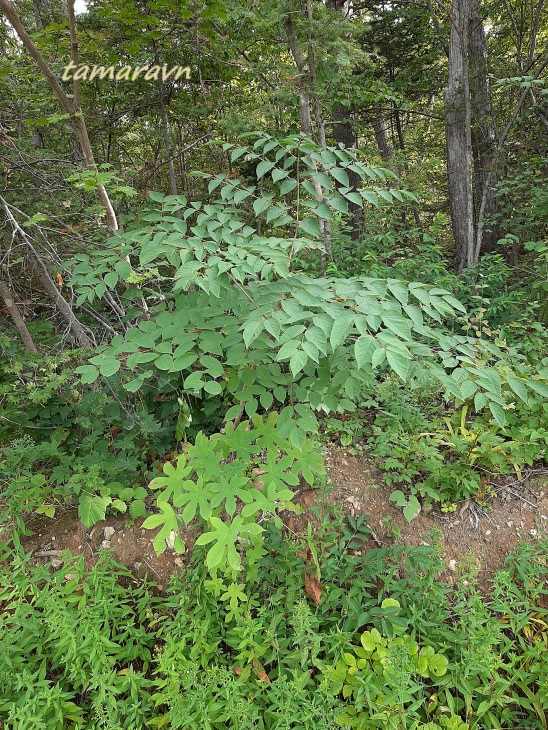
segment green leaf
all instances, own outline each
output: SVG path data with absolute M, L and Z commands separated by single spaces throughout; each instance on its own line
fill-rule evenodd
M 489 404 L 489 408 L 498 425 L 503 428 L 506 424 L 506 420 L 504 412 L 500 405 L 490 400 Z
M 449 662 L 447 658 L 443 654 L 437 653 L 433 656 L 428 658 L 428 668 L 435 676 L 439 677 L 444 675 L 447 671 L 448 666 Z
M 528 404 L 528 394 L 527 389 L 524 383 L 520 380 L 513 376 L 508 376 L 508 384 L 512 390 L 524 403 Z
M 409 342 L 412 338 L 409 322 L 403 315 L 396 312 L 386 311 L 381 314 L 383 324 L 396 335 L 406 342 Z
M 120 361 L 113 359 L 109 359 L 101 365 L 99 369 L 101 374 L 105 377 L 108 377 L 116 373 L 120 368 Z
M 349 180 L 348 175 L 345 170 L 337 167 L 332 167 L 329 171 L 332 176 L 344 187 L 349 187 Z
M 250 344 L 257 338 L 264 328 L 264 319 L 259 319 L 257 320 L 249 320 L 245 325 L 243 329 L 243 337 L 246 348 L 249 348 Z
M 298 183 L 295 179 L 290 178 L 285 180 L 280 187 L 280 195 L 285 195 L 290 192 L 296 187 Z
M 407 505 L 407 499 L 401 490 L 396 490 L 390 494 L 389 500 L 394 502 L 398 507 L 403 507 Z
M 548 386 L 543 383 L 532 380 L 527 381 L 527 386 L 531 389 L 543 396 L 544 398 L 548 399 Z
M 288 340 L 280 349 L 277 354 L 276 359 L 278 362 L 290 359 L 297 351 L 299 347 L 299 341 L 295 340 Z
M 421 506 L 419 501 L 415 495 L 410 495 L 408 505 L 404 507 L 403 512 L 404 516 L 409 523 L 419 514 L 421 510 Z
M 154 362 L 154 364 L 158 369 L 168 371 L 173 367 L 173 357 L 168 354 L 161 354 Z
M 257 198 L 253 203 L 253 208 L 256 216 L 257 216 L 272 205 L 272 200 L 265 198 Z
M 304 217 L 299 223 L 299 230 L 310 236 L 315 237 L 319 237 L 320 233 L 319 228 L 319 223 L 317 219 L 309 217 Z
M 93 365 L 84 365 L 86 366 L 81 366 L 75 369 L 74 373 L 81 375 L 81 382 L 85 384 L 90 384 L 96 381 L 100 374 L 98 368 Z
M 360 369 L 365 365 L 371 363 L 371 359 L 375 350 L 376 350 L 378 346 L 375 338 L 368 334 L 362 334 L 355 343 L 354 350 L 355 357 L 358 368 Z
M 204 374 L 200 371 L 195 371 L 188 376 L 185 380 L 183 385 L 185 389 L 189 390 L 193 390 L 202 388 L 204 384 L 202 376 Z
M 376 193 L 373 192 L 373 190 L 362 190 L 361 193 L 362 198 L 373 205 L 377 208 L 379 207 L 379 200 Z
M 117 272 L 110 272 L 104 276 L 104 281 L 108 288 L 113 289 L 117 285 L 119 277 Z
M 355 316 L 352 312 L 342 312 L 341 314 L 337 315 L 333 323 L 330 335 L 330 343 L 333 350 L 345 340 L 354 322 Z
M 390 366 L 400 377 L 404 381 L 406 381 L 409 369 L 410 361 L 406 356 L 387 347 L 386 353 L 386 357 Z
M 308 361 L 308 356 L 305 351 L 299 348 L 290 358 L 290 369 L 294 377 L 302 370 Z
M 260 162 L 257 166 L 256 171 L 256 175 L 259 180 L 262 177 L 275 166 L 273 163 L 267 160 L 265 160 Z
M 79 519 L 87 529 L 105 518 L 106 510 L 113 500 L 108 496 L 100 496 L 92 494 L 88 492 L 82 492 L 79 503 L 78 511 Z

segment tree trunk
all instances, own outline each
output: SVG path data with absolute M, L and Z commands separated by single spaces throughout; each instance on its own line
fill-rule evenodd
M 299 103 L 301 131 L 311 138 L 313 133 L 310 104 L 310 89 L 312 85 L 312 94 L 316 99 L 317 119 L 319 123 L 319 134 L 321 139 L 323 127 L 321 112 L 317 98 L 317 91 L 313 83 L 315 79 L 315 71 L 310 73 L 310 65 L 313 60 L 313 56 L 308 58 L 308 64 L 301 49 L 290 12 L 284 17 L 284 27 L 289 47 L 299 73 Z M 330 229 L 330 220 L 319 219 L 319 229 L 324 241 L 325 249 L 328 258 L 331 259 Z M 324 202 L 324 190 L 314 175 L 312 179 L 318 201 Z M 311 157 L 314 172 L 318 172 L 316 161 Z M 322 254 L 322 263 L 325 269 L 326 263 L 326 256 Z M 323 132 L 323 138 L 325 143 L 325 132 Z M 311 41 L 309 36 L 309 51 Z
M 394 108 L 394 113 L 399 149 L 405 154 L 405 143 L 401 121 L 400 112 L 398 108 Z M 423 242 L 424 231 L 420 217 L 418 205 L 414 203 L 412 205 L 413 217 L 421 242 Z M 404 168 L 407 174 L 409 172 L 409 165 L 405 156 L 404 157 Z
M 460 271 L 476 263 L 472 175 L 471 131 L 471 116 L 468 77 L 467 46 L 467 30 L 470 11 L 469 0 L 453 0 L 448 68 L 448 83 L 444 93 L 448 183 L 452 223 L 458 267 Z
M 497 212 L 495 185 L 497 181 L 496 158 L 497 138 L 488 73 L 487 58 L 487 46 L 483 20 L 480 10 L 481 0 L 471 0 L 471 11 L 468 40 L 469 46 L 469 71 L 472 126 L 472 144 L 474 171 L 474 201 L 476 225 L 484 225 L 484 220 L 487 220 L 487 226 L 483 229 L 482 249 L 486 251 L 495 251 L 497 242 L 501 237 L 497 224 L 489 222 Z M 482 220 L 478 218 L 486 184 L 487 188 Z
M 333 135 L 336 141 L 341 144 L 350 149 L 355 149 L 357 145 L 357 137 L 351 125 L 348 120 L 348 113 L 342 106 L 338 105 L 332 110 L 333 128 Z M 350 235 L 353 240 L 358 240 L 362 226 L 362 207 L 349 201 L 348 205 L 351 216 L 350 222 L 351 230 Z M 354 170 L 346 169 L 348 176 L 350 189 L 358 191 L 361 187 L 361 177 Z M 341 182 L 335 181 L 337 188 L 344 187 Z
M 312 136 L 312 123 L 310 109 L 310 101 L 306 75 L 306 61 L 299 44 L 292 18 L 289 12 L 284 19 L 284 27 L 289 47 L 299 74 L 299 105 L 300 123 L 301 131 L 308 136 Z
M 4 13 L 30 55 L 36 62 L 50 87 L 55 94 L 63 111 L 69 115 L 82 150 L 86 168 L 95 169 L 95 162 L 85 122 L 80 109 L 80 88 L 78 80 L 73 80 L 74 101 L 70 100 L 50 67 L 41 54 L 22 24 L 18 15 L 9 0 L 0 0 L 0 8 Z M 107 226 L 110 234 L 114 233 L 118 228 L 116 216 L 107 192 L 104 186 L 98 186 L 97 191 L 98 196 L 106 211 Z M 71 58 L 74 63 L 78 64 L 77 42 L 73 0 L 69 0 L 67 7 L 71 42 Z
M 165 151 L 167 158 L 168 169 L 171 195 L 178 195 L 175 169 L 173 149 L 171 143 L 171 131 L 169 123 L 165 98 L 165 89 L 162 74 L 159 74 L 158 79 L 159 102 L 162 122 L 162 132 L 164 139 Z M 155 53 L 155 64 L 159 66 L 160 62 L 156 46 L 153 40 L 153 45 Z M 182 216 L 178 210 L 175 214 L 176 218 Z
M 37 350 L 19 309 L 16 304 L 13 296 L 7 283 L 1 280 L 0 281 L 0 295 L 4 301 L 15 326 L 19 333 L 23 342 L 26 351 L 30 352 L 37 353 Z
M 379 151 L 380 155 L 383 160 L 388 161 L 393 157 L 393 150 L 388 140 L 386 126 L 386 120 L 380 113 L 373 116 L 372 124 L 375 138 Z
M 70 305 L 62 295 L 52 278 L 45 264 L 32 244 L 28 235 L 21 227 L 13 215 L 7 202 L 1 195 L 0 198 L 0 203 L 4 208 L 8 220 L 13 230 L 25 243 L 31 253 L 31 260 L 32 266 L 36 274 L 42 283 L 45 291 L 55 304 L 67 322 L 79 345 L 83 347 L 92 347 L 93 343 L 87 334 L 83 325 L 79 322 Z

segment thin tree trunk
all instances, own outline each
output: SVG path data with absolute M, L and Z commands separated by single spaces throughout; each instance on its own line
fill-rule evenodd
M 165 97 L 165 89 L 162 74 L 159 74 L 158 79 L 159 102 L 162 121 L 162 131 L 164 139 L 164 143 L 167 159 L 170 187 L 170 192 L 173 196 L 178 194 L 177 187 L 177 182 L 175 170 L 173 149 L 171 145 L 171 131 L 168 118 Z M 153 40 L 155 55 L 155 64 L 159 66 L 160 62 L 156 46 Z M 180 212 L 176 211 L 175 215 L 180 218 Z
M 313 137 L 313 131 L 311 118 L 309 86 L 310 82 L 309 70 L 297 37 L 291 14 L 287 13 L 284 19 L 284 26 L 289 47 L 300 77 L 299 92 L 299 104 L 301 127 L 301 131 L 308 136 Z M 319 219 L 319 229 L 324 241 L 325 249 L 328 259 L 332 258 L 330 240 L 330 221 L 323 219 Z M 319 201 L 323 201 L 324 195 L 324 190 L 314 175 L 312 181 Z M 312 169 L 317 172 L 317 163 L 311 156 Z M 325 269 L 326 261 L 322 252 L 322 263 Z
M 395 107 L 394 111 L 396 126 L 399 148 L 405 154 L 405 143 L 404 139 L 400 113 L 399 109 Z M 423 241 L 423 236 L 424 232 L 417 204 L 413 203 L 412 205 L 412 209 L 415 225 L 419 233 L 419 238 L 422 243 Z M 406 158 L 404 155 L 404 168 L 407 174 L 409 172 L 409 166 Z
M 469 0 L 453 0 L 448 69 L 448 83 L 444 93 L 448 183 L 452 224 L 459 272 L 476 263 L 472 176 L 471 125 L 467 54 L 467 30 L 469 14 Z
M 36 62 L 43 74 L 45 79 L 56 96 L 63 111 L 69 115 L 82 150 L 85 164 L 88 169 L 95 169 L 95 162 L 85 122 L 80 110 L 80 86 L 78 80 L 73 80 L 74 101 L 70 100 L 50 67 L 41 54 L 22 24 L 18 15 L 9 0 L 0 0 L 0 8 L 4 13 L 30 55 Z M 98 196 L 106 211 L 106 217 L 109 233 L 113 234 L 118 228 L 116 216 L 106 189 L 102 186 L 98 186 L 97 191 Z M 71 43 L 71 58 L 74 63 L 78 64 L 78 51 L 74 13 L 74 0 L 69 0 L 67 8 Z
M 319 142 L 322 148 L 326 149 L 326 136 L 325 127 L 318 90 L 317 82 L 315 56 L 312 38 L 312 26 L 313 20 L 311 0 L 307 0 L 308 40 L 308 63 L 311 87 L 314 103 L 315 118 Z
M 79 345 L 83 347 L 92 347 L 93 343 L 87 334 L 83 325 L 79 322 L 70 305 L 62 295 L 52 278 L 44 262 L 32 244 L 28 235 L 21 227 L 13 215 L 7 202 L 4 198 L 0 196 L 0 202 L 3 206 L 8 220 L 14 232 L 19 235 L 31 252 L 32 256 L 31 260 L 34 271 L 42 283 L 45 291 L 55 304 L 67 322 Z
M 495 187 L 497 181 L 496 158 L 497 136 L 487 64 L 487 46 L 483 20 L 480 10 L 481 0 L 471 0 L 471 14 L 469 28 L 469 70 L 472 123 L 472 144 L 474 171 L 474 201 L 476 225 L 479 221 L 479 210 L 484 197 L 484 188 L 487 184 L 482 221 L 493 219 L 497 212 L 497 203 Z M 496 250 L 496 244 L 501 235 L 497 225 L 491 223 L 483 233 L 483 250 L 490 251 Z
M 333 130 L 333 136 L 338 143 L 342 143 L 346 147 L 350 149 L 355 149 L 358 143 L 357 136 L 351 124 L 348 120 L 349 115 L 349 111 L 340 105 L 335 105 L 332 112 Z M 361 207 L 355 203 L 349 202 L 349 211 L 351 215 L 350 222 L 350 235 L 353 240 L 359 239 L 363 223 L 363 211 Z M 327 8 L 346 18 L 347 6 L 346 0 L 327 0 Z M 358 191 L 361 187 L 361 179 L 359 175 L 352 170 L 347 170 L 349 181 L 349 187 L 354 191 Z M 341 183 L 336 182 L 337 188 L 343 187 Z
M 340 105 L 336 105 L 332 112 L 332 118 L 334 123 L 332 128 L 335 140 L 350 149 L 355 149 L 357 145 L 357 137 L 351 125 L 347 120 L 348 116 L 348 112 Z M 362 226 L 363 216 L 362 208 L 355 203 L 349 201 L 348 205 L 351 216 L 350 222 L 351 230 L 350 235 L 353 240 L 358 240 Z M 361 188 L 361 177 L 355 171 L 348 169 L 346 170 L 349 181 L 349 186 L 352 190 L 357 191 Z M 341 182 L 335 181 L 337 188 L 345 187 Z
M 299 105 L 300 123 L 301 131 L 308 136 L 312 136 L 312 123 L 310 109 L 310 101 L 306 75 L 306 61 L 299 44 L 292 18 L 289 12 L 284 19 L 284 27 L 289 47 L 299 73 Z
M 7 283 L 1 280 L 0 281 L 0 295 L 4 301 L 15 326 L 19 333 L 23 342 L 26 351 L 30 352 L 37 353 L 37 350 L 23 318 Z
M 388 141 L 385 118 L 379 113 L 374 116 L 372 122 L 375 137 L 381 158 L 386 161 L 389 161 L 393 155 L 393 150 Z

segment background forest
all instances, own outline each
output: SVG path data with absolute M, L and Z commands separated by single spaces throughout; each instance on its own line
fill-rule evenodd
M 548 570 L 544 510 L 548 441 L 548 16 L 544 0 L 395 0 L 149 1 L 0 0 L 0 606 L 0 728 L 237 728 L 546 729 L 548 724 Z M 478 583 L 478 562 L 464 549 L 450 581 L 439 529 L 409 547 L 388 515 L 382 541 L 375 532 L 379 515 L 357 514 L 336 501 L 308 511 L 301 495 L 313 489 L 329 494 L 335 478 L 325 456 L 342 448 L 374 465 L 406 524 L 425 515 L 467 514 L 476 526 L 505 489 L 535 509 L 535 524 L 487 585 Z M 110 539 L 122 523 L 151 539 L 156 555 L 181 555 L 168 589 L 116 562 Z M 67 515 L 82 528 L 79 555 L 28 542 Z

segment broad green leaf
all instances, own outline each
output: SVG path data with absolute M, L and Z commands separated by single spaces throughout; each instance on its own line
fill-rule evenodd
M 498 425 L 503 428 L 506 424 L 506 418 L 503 410 L 500 405 L 490 400 L 489 404 L 489 408 Z
M 508 376 L 508 384 L 512 390 L 524 403 L 528 404 L 528 396 L 527 389 L 524 383 L 520 380 L 513 376 Z
M 317 238 L 320 234 L 318 220 L 310 217 L 304 217 L 299 223 L 299 229 L 306 234 Z
M 351 312 L 343 312 L 336 317 L 333 323 L 330 335 L 330 343 L 333 350 L 346 339 L 347 336 L 354 323 L 355 315 Z
M 345 170 L 337 167 L 332 167 L 329 171 L 332 176 L 343 186 L 348 187 L 349 185 L 349 180 L 348 175 Z
M 84 365 L 86 366 L 81 366 L 75 369 L 74 373 L 81 375 L 81 382 L 85 384 L 89 384 L 95 382 L 99 376 L 99 369 L 93 365 Z
M 112 503 L 112 498 L 108 496 L 101 496 L 85 492 L 80 495 L 78 511 L 79 518 L 83 525 L 87 528 L 91 527 L 98 522 L 105 518 L 107 508 Z
M 290 369 L 294 377 L 303 369 L 306 364 L 308 360 L 308 355 L 301 348 L 293 353 L 290 358 Z
M 362 368 L 365 364 L 370 364 L 374 352 L 378 346 L 375 338 L 368 334 L 362 334 L 355 343 L 354 350 L 355 357 L 358 368 Z
M 259 180 L 262 177 L 275 166 L 273 163 L 267 160 L 262 160 L 257 166 L 256 171 L 256 175 Z
M 400 377 L 404 381 L 406 381 L 409 369 L 410 361 L 405 355 L 387 348 L 386 355 L 387 360 L 390 366 Z

